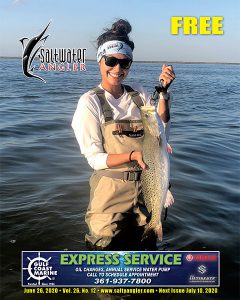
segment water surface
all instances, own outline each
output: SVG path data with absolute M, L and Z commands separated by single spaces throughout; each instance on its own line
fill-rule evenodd
M 2 299 L 9 300 L 26 299 L 49 299 L 42 296 L 24 296 L 21 286 L 21 276 L 20 255 L 22 250 L 84 250 L 84 236 L 87 228 L 84 222 L 84 215 L 88 204 L 89 192 L 88 181 L 91 171 L 80 151 L 71 128 L 71 120 L 80 95 L 98 84 L 100 79 L 97 64 L 88 61 L 86 73 L 44 73 L 47 84 L 22 76 L 20 59 L 0 59 L 0 67 L 2 71 L 0 75 L 1 139 L 1 276 Z M 210 64 L 174 64 L 177 77 L 172 87 L 174 98 L 172 106 L 172 125 L 170 142 L 174 150 L 171 160 L 171 179 L 175 202 L 164 225 L 164 239 L 158 249 L 175 250 L 221 250 L 221 286 L 219 295 L 183 296 L 189 299 L 238 299 L 237 290 L 239 259 L 239 123 L 240 65 Z M 161 66 L 156 63 L 134 63 L 126 83 L 140 82 L 151 93 L 156 84 Z M 151 299 L 183 299 L 181 295 L 156 295 Z M 97 295 L 83 296 L 71 295 L 66 299 L 98 299 Z M 128 299 L 149 299 L 143 295 L 126 297 Z M 67 298 L 62 295 L 50 295 L 50 299 Z

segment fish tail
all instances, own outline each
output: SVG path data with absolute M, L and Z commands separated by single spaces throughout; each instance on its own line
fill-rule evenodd
M 151 223 L 148 223 L 145 228 L 142 236 L 142 241 L 149 237 L 150 235 L 151 233 L 152 235 L 153 230 L 153 226 L 152 228 Z
M 154 233 L 158 238 L 161 242 L 163 237 L 162 223 L 160 223 L 156 226 L 153 226 L 150 222 L 146 227 L 143 233 L 142 237 L 142 241 L 149 237 L 150 236 Z
M 144 231 L 142 236 L 142 240 L 143 240 L 153 235 L 154 233 L 161 241 L 162 239 L 162 225 L 160 222 L 157 226 L 153 224 L 151 222 L 147 224 Z

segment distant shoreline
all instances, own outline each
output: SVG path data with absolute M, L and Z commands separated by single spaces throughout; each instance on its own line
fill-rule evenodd
M 139 63 L 158 63 L 181 64 L 222 64 L 239 65 L 240 63 L 240 62 L 204 62 L 194 61 L 190 62 L 184 61 L 151 61 L 142 61 L 134 60 L 134 62 Z M 16 57 L 0 56 L 0 59 L 21 59 L 21 57 Z M 86 59 L 86 61 L 97 61 L 94 59 Z

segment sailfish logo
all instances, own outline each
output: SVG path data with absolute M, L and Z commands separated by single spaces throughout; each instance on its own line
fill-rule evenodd
M 34 66 L 32 66 L 32 63 L 38 52 L 41 47 L 42 47 L 49 35 L 43 37 L 49 26 L 51 22 L 52 21 L 50 21 L 43 31 L 38 35 L 34 37 L 29 40 L 29 38 L 24 38 L 20 39 L 20 43 L 21 42 L 23 47 L 22 62 L 22 69 L 24 74 L 28 77 L 33 77 L 43 81 L 45 83 L 47 82 L 42 78 L 41 77 L 34 74 Z M 40 43 L 42 44 L 38 47 L 37 47 Z

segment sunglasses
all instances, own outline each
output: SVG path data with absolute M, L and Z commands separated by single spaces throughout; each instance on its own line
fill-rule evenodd
M 118 63 L 122 69 L 129 69 L 132 63 L 132 60 L 127 58 L 123 59 L 119 59 L 115 57 L 111 56 L 102 56 L 104 57 L 106 66 L 113 67 L 117 65 Z

